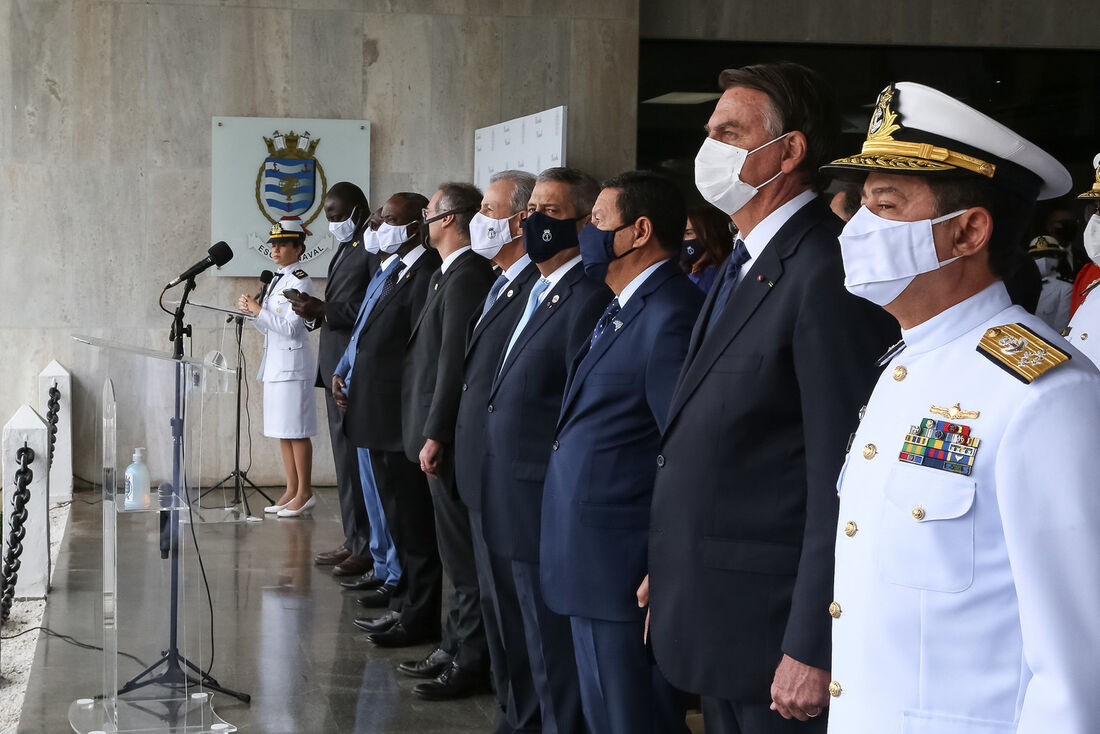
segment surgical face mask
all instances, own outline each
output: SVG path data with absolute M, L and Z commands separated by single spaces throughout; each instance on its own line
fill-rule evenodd
M 329 222 L 329 229 L 331 234 L 335 237 L 338 242 L 346 242 L 352 239 L 354 235 L 356 227 L 353 217 L 355 210 L 354 207 L 352 212 L 347 219 L 341 222 Z
M 1041 277 L 1046 278 L 1056 274 L 1057 270 L 1057 264 L 1055 258 L 1043 256 L 1035 259 L 1035 263 Z
M 614 254 L 614 242 L 616 234 L 630 225 L 624 225 L 612 230 L 602 230 L 591 222 L 583 228 L 579 234 L 580 251 L 585 274 L 589 277 L 601 283 L 605 281 L 610 262 L 633 252 L 633 247 L 620 255 Z
M 683 240 L 680 258 L 681 265 L 690 269 L 702 257 L 702 246 L 697 238 Z
M 397 226 L 384 222 L 379 227 L 376 234 L 379 249 L 382 253 L 391 254 L 395 253 L 409 237 L 409 224 Z
M 471 248 L 474 252 L 489 260 L 495 258 L 503 246 L 513 240 L 509 224 L 512 217 L 501 219 L 493 219 L 479 212 L 473 216 L 470 225 Z
M 1084 232 L 1084 247 L 1089 257 L 1094 264 L 1100 265 L 1100 213 L 1091 215 Z
M 377 231 L 372 229 L 368 226 L 362 233 L 362 238 L 364 246 L 368 253 L 375 254 L 379 253 L 379 241 Z
M 524 222 L 523 227 L 526 250 L 532 261 L 536 263 L 545 262 L 564 250 L 578 246 L 577 218 L 557 219 L 540 212 L 532 212 Z
M 740 180 L 740 174 L 748 156 L 784 138 L 788 133 L 784 134 L 752 150 L 748 150 L 723 143 L 712 138 L 705 139 L 695 159 L 695 180 L 697 188 L 706 200 L 727 214 L 732 215 L 744 207 L 764 186 L 773 181 L 781 174 L 782 170 L 778 171 L 773 177 L 755 187 Z
M 938 260 L 932 225 L 957 217 L 967 210 L 960 210 L 935 219 L 926 219 L 915 221 L 895 221 L 879 217 L 862 206 L 844 228 L 839 237 L 845 273 L 845 286 L 853 294 L 883 307 L 892 302 L 904 291 L 917 275 L 933 271 L 958 259 Z

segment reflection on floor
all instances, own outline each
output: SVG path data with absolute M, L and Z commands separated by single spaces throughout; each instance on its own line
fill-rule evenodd
M 343 592 L 327 570 L 312 565 L 313 554 L 334 547 L 342 536 L 334 489 L 318 492 L 318 504 L 311 519 L 267 519 L 261 523 L 196 526 L 213 598 L 216 653 L 212 673 L 225 686 L 252 694 L 250 706 L 219 694 L 214 699 L 216 712 L 245 732 L 312 734 L 331 733 L 462 733 L 491 731 L 497 708 L 490 695 L 454 702 L 424 702 L 410 692 L 417 682 L 395 672 L 398 662 L 424 656 L 431 646 L 394 650 L 375 649 L 351 623 L 360 613 L 355 594 Z M 101 644 L 101 511 L 95 496 L 79 492 L 74 498 L 70 524 L 58 562 L 43 625 L 95 645 Z M 67 713 L 71 701 L 99 692 L 102 655 L 44 635 L 39 642 L 18 732 L 69 732 Z M 156 550 L 156 534 L 119 536 L 119 598 L 128 587 L 159 583 L 166 565 Z M 164 648 L 163 638 L 152 630 L 124 635 L 120 630 L 119 648 L 151 663 Z M 141 668 L 131 660 L 120 661 L 120 679 L 136 674 Z M 201 605 L 191 611 L 207 624 L 205 596 L 200 596 Z M 257 495 L 251 504 L 262 506 L 264 500 Z

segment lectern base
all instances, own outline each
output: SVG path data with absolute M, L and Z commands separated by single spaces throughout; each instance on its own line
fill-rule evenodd
M 204 692 L 192 693 L 188 698 L 134 699 L 117 699 L 110 704 L 116 708 L 115 716 L 108 711 L 108 702 L 100 699 L 85 698 L 74 701 L 69 708 L 69 721 L 73 731 L 79 734 L 109 734 L 167 732 L 174 734 L 226 734 L 237 731 L 237 727 L 224 721 L 213 710 L 211 694 Z

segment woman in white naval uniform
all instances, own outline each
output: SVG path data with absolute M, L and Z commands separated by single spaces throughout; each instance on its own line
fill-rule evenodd
M 272 260 L 279 268 L 261 303 L 249 295 L 240 295 L 238 307 L 256 316 L 254 325 L 265 337 L 264 357 L 257 375 L 264 384 L 264 435 L 279 438 L 286 477 L 286 490 L 274 505 L 265 508 L 265 512 L 280 517 L 295 517 L 310 512 L 315 503 L 311 486 L 312 452 L 311 437 L 317 434 L 317 425 L 314 386 L 316 359 L 309 342 L 305 323 L 292 309 L 284 292 L 293 289 L 313 296 L 313 286 L 309 277 L 297 265 L 305 249 L 304 240 L 308 232 L 297 217 L 285 217 L 272 227 L 269 239 Z

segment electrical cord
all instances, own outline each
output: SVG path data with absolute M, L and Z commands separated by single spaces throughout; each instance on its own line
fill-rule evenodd
M 37 630 L 81 649 L 97 651 L 103 651 L 103 647 L 81 641 L 70 635 L 57 632 L 45 626 L 39 625 L 14 634 L 0 637 L 2 641 L 12 640 Z M 118 651 L 118 655 L 131 659 L 144 669 L 148 665 L 135 655 L 122 651 Z
M 211 593 L 199 544 L 197 538 L 192 504 L 186 488 L 188 479 L 184 475 L 185 497 L 189 515 L 191 534 L 196 553 L 208 603 L 210 632 L 210 661 L 203 677 L 209 677 L 215 658 L 215 634 L 214 613 Z

